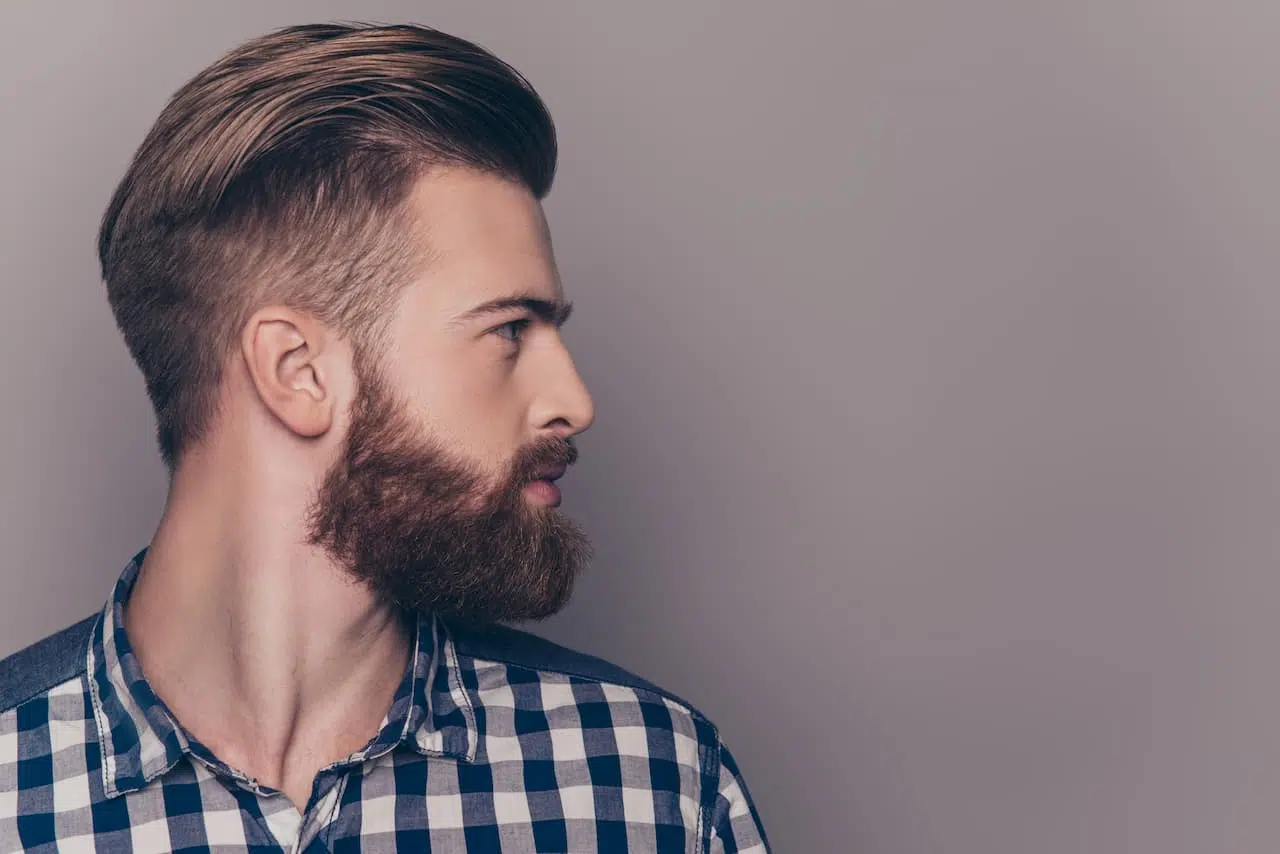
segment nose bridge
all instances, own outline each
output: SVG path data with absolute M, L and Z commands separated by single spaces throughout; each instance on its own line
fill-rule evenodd
M 566 421 L 574 433 L 579 433 L 589 428 L 594 418 L 594 405 L 584 381 L 578 371 L 571 354 L 558 333 L 553 333 L 538 362 L 534 400 L 531 414 L 535 428 L 540 429 L 558 420 Z

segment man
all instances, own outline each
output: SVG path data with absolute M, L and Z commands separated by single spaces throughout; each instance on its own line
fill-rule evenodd
M 541 207 L 557 163 L 554 128 L 542 102 L 521 75 L 473 43 L 422 27 L 303 26 L 249 41 L 198 75 L 174 96 L 143 143 L 105 212 L 98 247 L 110 303 L 156 410 L 160 451 L 171 474 L 169 497 L 152 543 L 129 562 L 102 612 L 0 663 L 0 852 L 216 850 L 226 852 L 765 851 L 764 833 L 737 768 L 713 725 L 687 703 L 612 665 L 499 624 L 546 617 L 562 608 L 592 550 L 580 529 L 560 512 L 556 480 L 578 457 L 572 437 L 590 427 L 594 408 L 557 330 L 569 316 Z

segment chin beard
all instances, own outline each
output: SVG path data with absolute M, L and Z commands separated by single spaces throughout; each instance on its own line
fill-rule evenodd
M 363 379 L 344 447 L 322 482 L 309 516 L 310 543 L 321 546 L 377 596 L 403 608 L 473 624 L 543 619 L 562 610 L 570 599 L 578 573 L 592 558 L 592 548 L 583 530 L 553 507 L 532 504 L 523 491 L 543 467 L 573 464 L 578 450 L 567 440 L 552 439 L 521 449 L 502 485 L 494 489 L 482 472 L 423 435 L 376 374 Z

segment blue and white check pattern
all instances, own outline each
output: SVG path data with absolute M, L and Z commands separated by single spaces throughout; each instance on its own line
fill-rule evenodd
M 0 664 L 0 765 L 0 854 L 68 852 L 335 852 L 766 852 L 765 834 L 739 771 L 712 724 L 688 704 L 611 665 L 507 628 L 474 633 L 455 631 L 430 616 L 419 617 L 414 656 L 378 733 L 363 749 L 319 772 L 305 809 L 225 764 L 182 727 L 151 689 L 130 647 L 121 617 L 146 551 L 129 563 L 102 613 Z

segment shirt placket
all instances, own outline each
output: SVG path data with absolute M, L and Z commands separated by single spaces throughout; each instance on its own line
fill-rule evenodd
M 326 832 L 337 819 L 340 810 L 342 797 L 351 774 L 361 774 L 362 764 L 358 763 L 342 768 L 326 768 L 318 775 L 312 797 L 304 814 L 296 843 L 292 851 L 307 854 L 320 854 L 329 850 L 324 842 Z

